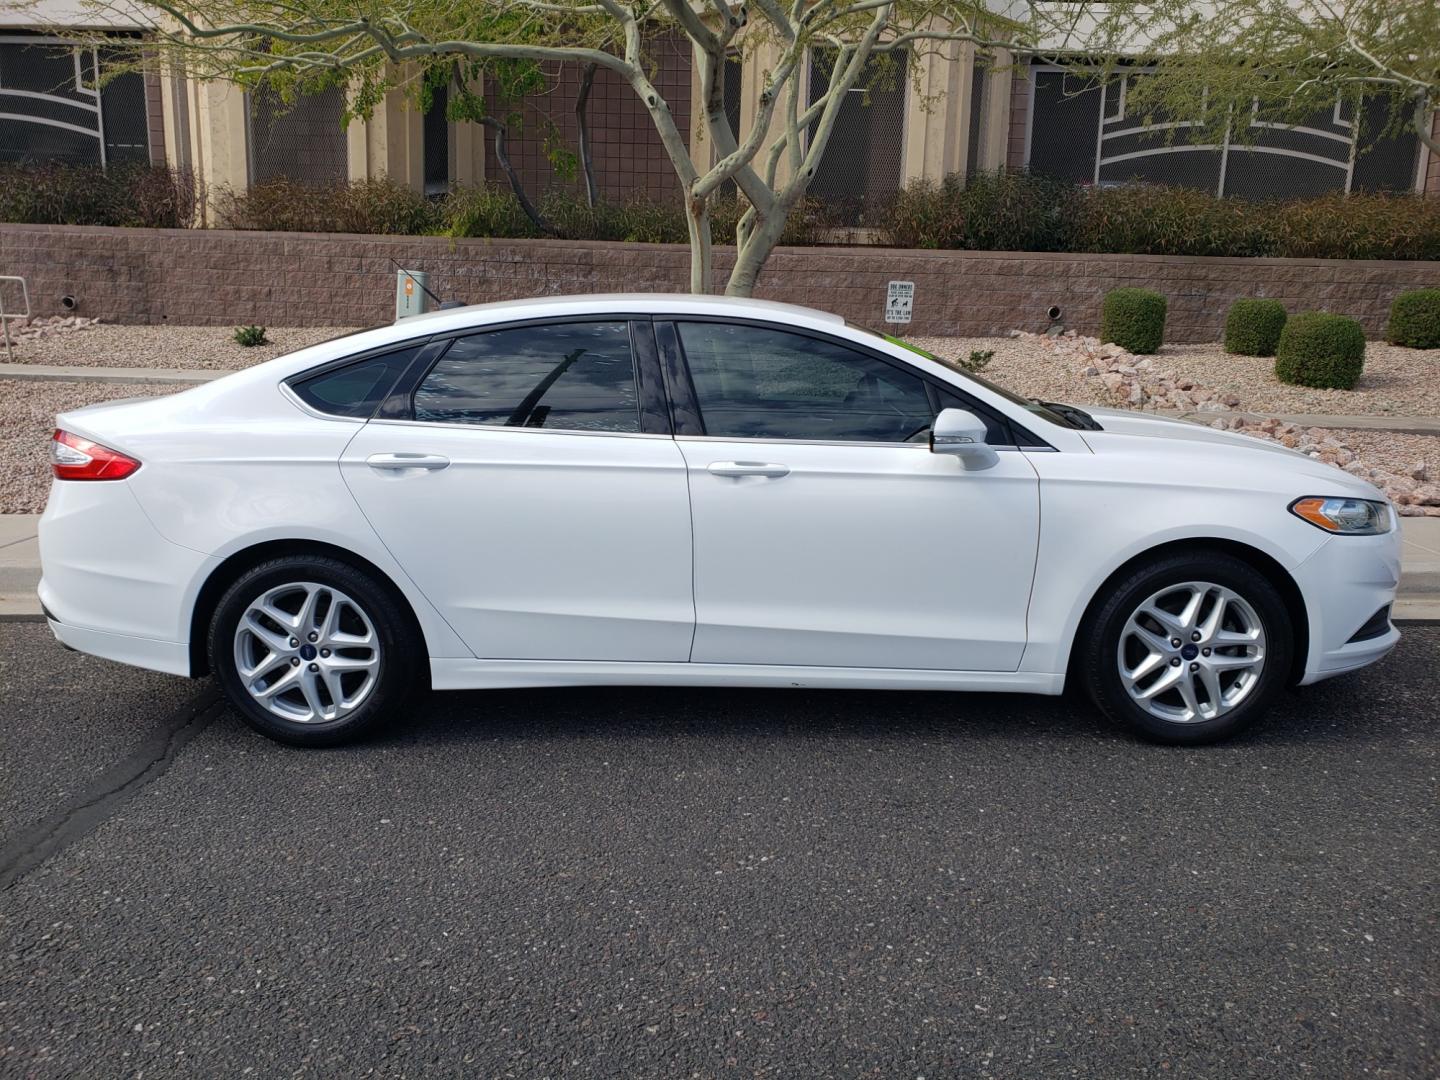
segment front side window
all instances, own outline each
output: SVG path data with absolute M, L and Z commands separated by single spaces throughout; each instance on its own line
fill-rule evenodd
M 900 443 L 923 440 L 934 416 L 923 380 L 893 365 L 826 340 L 764 327 L 699 322 L 678 325 L 706 435 L 717 437 Z
M 635 375 L 628 324 L 622 321 L 540 325 L 479 333 L 457 340 L 422 381 L 414 396 L 415 420 L 497 426 L 608 432 L 637 432 L 641 430 Z

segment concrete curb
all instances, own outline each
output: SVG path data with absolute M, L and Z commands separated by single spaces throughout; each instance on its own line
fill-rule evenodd
M 81 381 L 123 384 L 130 383 L 145 384 L 165 383 L 196 384 L 207 382 L 232 372 L 228 370 L 210 371 L 177 369 L 116 367 L 110 368 L 12 363 L 0 363 L 0 379 L 23 381 Z

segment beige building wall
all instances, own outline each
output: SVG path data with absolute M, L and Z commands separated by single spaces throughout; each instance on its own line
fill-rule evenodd
M 203 83 L 168 72 L 161 79 L 167 162 L 189 166 L 201 182 L 203 195 L 199 216 L 203 224 L 213 226 L 215 222 L 214 196 L 223 190 L 244 191 L 248 185 L 247 135 L 245 94 L 238 86 L 219 82 Z
M 160 76 L 160 96 L 164 122 L 164 147 L 167 162 L 192 169 L 203 184 L 204 196 L 200 210 L 201 222 L 215 225 L 215 195 L 222 191 L 244 191 L 250 184 L 247 97 L 239 87 L 219 82 L 203 83 L 168 71 Z M 423 116 L 408 104 L 402 91 L 392 91 L 369 119 L 354 119 L 346 129 L 347 175 L 350 180 L 389 177 L 418 191 L 424 187 Z M 449 122 L 449 175 L 455 184 L 469 185 L 485 180 L 485 129 L 480 124 Z
M 987 64 L 986 91 L 979 101 L 972 101 L 972 80 L 978 52 L 972 43 L 948 42 L 912 61 L 920 68 L 907 83 L 904 135 L 898 151 L 902 157 L 901 185 L 917 179 L 939 180 L 952 173 L 964 174 L 973 166 L 969 159 L 969 131 L 973 109 L 983 107 L 986 112 L 974 167 L 988 171 L 1005 166 L 1013 60 L 1003 49 Z M 742 79 L 741 135 L 752 129 L 767 75 L 780 55 L 778 47 L 768 44 L 747 51 Z M 705 168 L 714 162 L 714 151 L 698 107 L 695 122 L 698 136 L 692 141 L 697 167 Z M 788 161 L 782 157 L 778 178 L 782 181 L 788 176 Z M 768 143 L 757 157 L 757 168 L 763 167 Z M 695 101 L 699 101 L 699 75 L 694 76 Z M 800 73 L 800 86 L 808 85 L 808 72 Z M 781 128 L 777 121 L 771 128 L 772 141 Z

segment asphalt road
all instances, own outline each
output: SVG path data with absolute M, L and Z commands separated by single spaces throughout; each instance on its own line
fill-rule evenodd
M 1055 700 L 914 693 L 602 690 L 436 695 L 376 743 L 329 752 L 287 750 L 249 734 L 203 684 L 147 675 L 57 650 L 39 624 L 0 624 L 0 872 L 15 880 L 0 893 L 0 1075 L 97 1076 L 1071 1077 L 1419 1077 L 1440 1075 L 1437 766 L 1440 627 L 1416 627 L 1381 667 L 1294 695 L 1262 730 L 1219 748 L 1188 750 L 1144 746 L 1105 728 L 1088 712 Z

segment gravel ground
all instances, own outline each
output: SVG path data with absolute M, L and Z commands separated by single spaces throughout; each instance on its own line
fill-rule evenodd
M 87 405 L 128 398 L 160 396 L 182 388 L 172 386 L 135 384 L 123 385 L 88 382 L 45 382 L 0 380 L 0 474 L 8 478 L 0 489 L 0 513 L 38 513 L 44 509 L 51 480 L 48 458 L 49 438 L 55 427 L 55 414 Z
M 1420 416 L 1440 415 L 1440 351 L 1415 350 L 1371 341 L 1367 347 L 1364 373 L 1355 391 L 1309 389 L 1281 384 L 1273 375 L 1273 359 L 1226 355 L 1219 345 L 1166 345 L 1152 359 L 1155 365 L 1211 389 L 1240 396 L 1246 409 L 1267 413 Z M 994 350 L 995 356 L 982 373 L 1023 395 L 1084 404 L 1109 404 L 1104 386 L 1082 376 L 1059 358 L 1025 338 L 911 338 L 914 343 L 946 359 L 966 358 L 971 350 Z
M 199 369 L 241 369 L 314 344 L 353 332 L 351 328 L 323 327 L 291 328 L 267 328 L 267 344 L 246 348 L 233 342 L 234 327 L 123 325 L 100 325 L 24 340 L 14 349 L 14 362 L 65 366 L 194 368 Z

